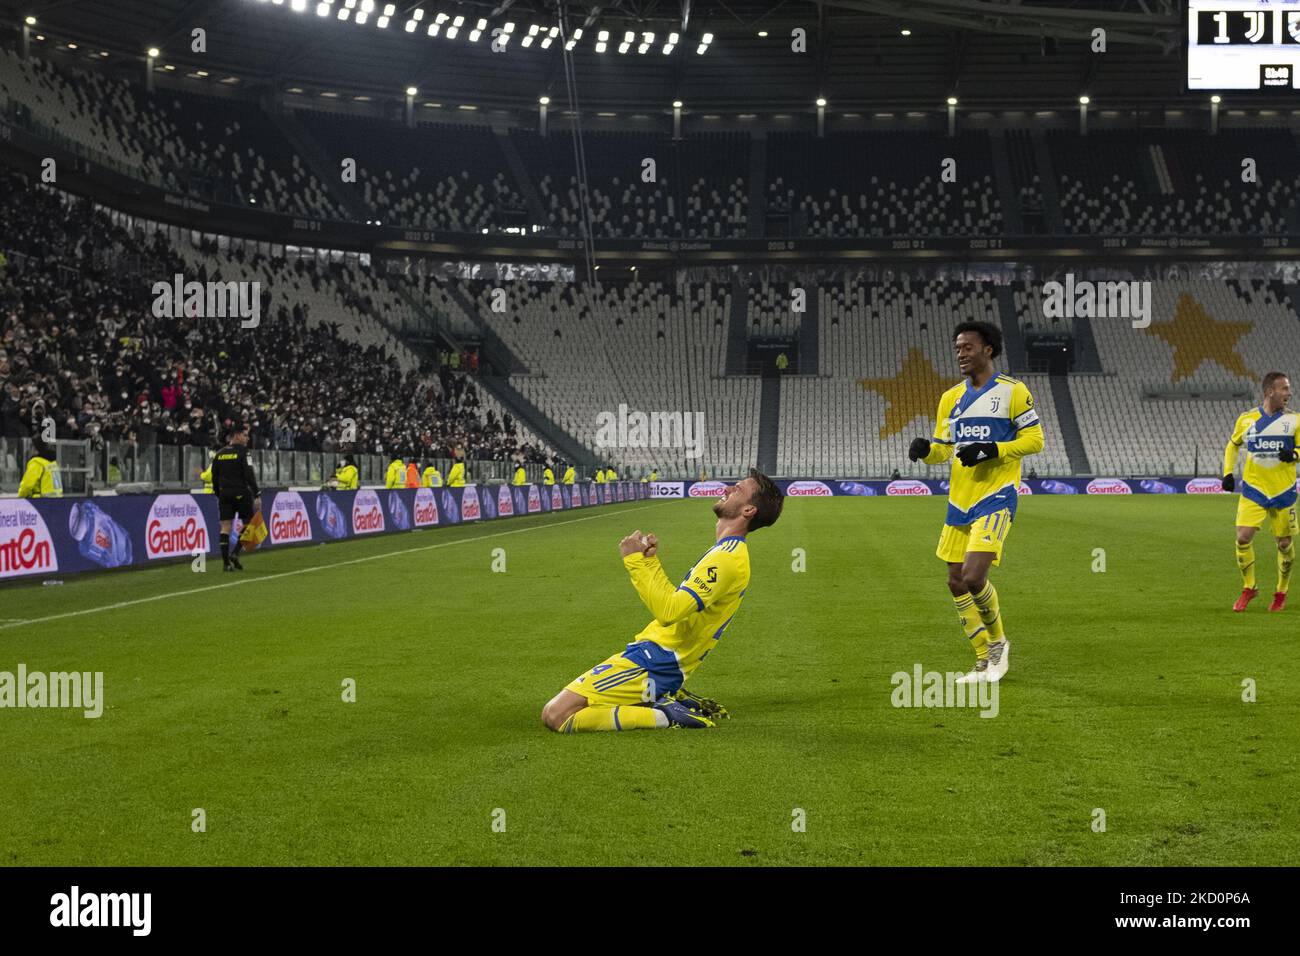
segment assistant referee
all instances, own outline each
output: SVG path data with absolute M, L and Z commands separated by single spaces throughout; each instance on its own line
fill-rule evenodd
M 233 517 L 237 514 L 246 526 L 256 512 L 261 510 L 260 491 L 254 471 L 247 458 L 248 429 L 246 425 L 236 425 L 228 435 L 229 443 L 217 451 L 212 463 L 212 489 L 218 500 L 220 527 L 220 547 L 224 571 L 244 570 L 238 558 L 243 543 L 237 538 L 232 551 L 229 540 Z

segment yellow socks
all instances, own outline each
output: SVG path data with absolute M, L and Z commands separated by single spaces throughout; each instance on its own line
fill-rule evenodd
M 1256 589 L 1255 563 L 1255 555 L 1253 543 L 1244 544 L 1236 543 L 1236 559 L 1243 581 L 1243 588 L 1248 589 Z
M 981 619 L 981 615 L 971 594 L 967 593 L 953 598 L 960 623 L 976 653 L 977 659 L 986 659 L 988 655 L 988 630 Z
M 1295 555 L 1295 544 L 1293 540 L 1286 550 L 1278 549 L 1278 582 L 1277 591 L 1284 594 L 1288 591 L 1292 567 Z
M 642 729 L 654 729 L 661 726 L 667 726 L 666 717 L 661 725 L 659 721 L 660 714 L 650 706 L 587 706 L 572 716 L 561 726 L 561 732 L 566 733 L 598 731 L 612 731 Z
M 992 642 L 1004 640 L 1003 624 L 1000 614 L 1000 606 L 997 593 L 991 582 L 986 580 L 984 588 L 977 593 L 972 593 L 972 597 L 977 608 L 982 622 L 988 629 L 987 641 Z

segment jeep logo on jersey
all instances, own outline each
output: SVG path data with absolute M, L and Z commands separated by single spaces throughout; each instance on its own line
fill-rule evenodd
M 980 441 L 988 439 L 992 434 L 992 427 L 988 425 L 967 424 L 959 421 L 956 426 L 954 437 L 955 441 Z

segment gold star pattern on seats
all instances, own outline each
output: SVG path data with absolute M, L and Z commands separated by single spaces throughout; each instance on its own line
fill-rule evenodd
M 953 382 L 939 375 L 920 348 L 911 347 L 898 373 L 894 377 L 875 379 L 862 378 L 856 382 L 863 388 L 878 394 L 888 402 L 885 417 L 878 436 L 883 439 L 902 432 L 917 416 L 932 417 L 942 394 Z
M 1174 350 L 1172 382 L 1177 382 L 1191 376 L 1206 361 L 1215 360 L 1226 369 L 1248 379 L 1258 377 L 1245 364 L 1237 350 L 1240 339 L 1254 329 L 1253 323 L 1236 321 L 1215 321 L 1200 303 L 1185 291 L 1179 298 L 1172 321 L 1159 324 L 1152 324 L 1147 331 L 1161 338 Z

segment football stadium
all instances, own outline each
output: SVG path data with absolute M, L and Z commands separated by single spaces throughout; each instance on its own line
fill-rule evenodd
M 1141 877 L 1168 868 L 1279 868 L 1299 860 L 1297 604 L 1287 602 L 1296 545 L 1300 340 L 1300 3 L 1262 0 L 407 0 L 5 0 L 0 3 L 0 753 L 0 864 L 92 874 L 258 867 L 679 867 L 1030 868 L 1048 881 L 1068 867 L 1127 874 L 1073 917 L 1101 924 L 1248 927 L 1253 909 L 1233 879 Z M 74 876 L 35 916 L 54 927 L 111 925 Z

